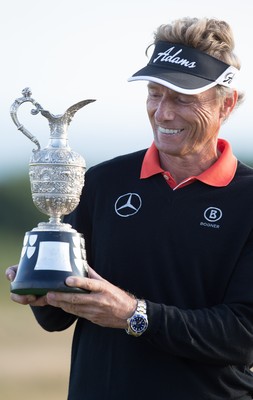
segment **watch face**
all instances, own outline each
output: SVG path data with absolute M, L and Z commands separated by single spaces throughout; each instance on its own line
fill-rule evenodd
M 133 317 L 132 317 L 130 325 L 131 325 L 131 329 L 136 333 L 141 333 L 145 331 L 147 327 L 148 323 L 147 324 L 147 319 L 142 314 L 138 314 Z

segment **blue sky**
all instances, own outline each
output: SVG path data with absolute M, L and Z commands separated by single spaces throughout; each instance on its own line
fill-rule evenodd
M 252 82 L 252 68 L 253 58 L 251 53 L 253 4 L 251 0 L 229 3 L 213 0 L 207 4 L 198 0 L 158 0 L 154 1 L 140 0 L 121 1 L 117 0 L 78 0 L 66 1 L 46 0 L 39 2 L 28 0 L 6 2 L 1 14 L 0 32 L 1 50 L 1 95 L 0 110 L 1 120 L 0 179 L 22 170 L 27 173 L 29 160 L 34 145 L 17 130 L 10 117 L 9 110 L 15 99 L 21 96 L 22 89 L 28 86 L 32 89 L 33 97 L 45 108 L 56 114 L 63 113 L 69 106 L 83 99 L 94 98 L 98 100 L 77 112 L 69 128 L 69 143 L 71 148 L 84 156 L 88 166 L 114 156 L 149 146 L 152 140 L 152 133 L 145 111 L 146 86 L 144 82 L 127 82 L 128 77 L 146 64 L 145 48 L 152 42 L 153 31 L 161 24 L 183 16 L 212 17 L 224 19 L 232 26 L 235 35 L 236 51 L 242 62 L 241 76 L 238 81 L 240 89 L 246 91 L 246 101 L 231 117 L 222 128 L 220 136 L 230 140 L 237 156 L 250 158 L 253 147 L 253 137 L 251 125 L 251 118 L 253 101 Z M 47 121 L 40 115 L 34 116 L 30 115 L 30 104 L 20 107 L 19 115 L 20 122 L 36 136 L 44 148 L 47 144 L 49 135 Z

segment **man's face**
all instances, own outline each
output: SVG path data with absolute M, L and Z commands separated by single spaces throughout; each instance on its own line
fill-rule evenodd
M 211 148 L 216 144 L 217 137 L 224 115 L 224 103 L 217 97 L 215 87 L 196 95 L 185 95 L 171 90 L 162 85 L 150 82 L 148 86 L 147 111 L 153 129 L 154 139 L 156 146 L 160 152 L 167 154 L 181 157 L 189 155 L 199 155 L 202 151 L 206 152 L 207 148 Z

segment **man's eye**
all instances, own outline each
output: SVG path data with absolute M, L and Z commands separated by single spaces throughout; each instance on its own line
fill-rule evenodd
M 178 97 L 177 100 L 180 104 L 187 105 L 191 104 L 193 101 L 191 98 L 182 97 Z
M 149 92 L 149 96 L 153 98 L 156 98 L 161 97 L 161 94 L 158 92 Z

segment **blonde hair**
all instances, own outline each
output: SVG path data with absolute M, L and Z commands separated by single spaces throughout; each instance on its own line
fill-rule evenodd
M 222 61 L 239 69 L 241 68 L 240 60 L 234 52 L 234 48 L 235 46 L 233 33 L 231 28 L 227 22 L 213 18 L 200 18 L 202 19 L 186 17 L 184 18 L 175 20 L 171 23 L 159 26 L 154 34 L 154 45 L 159 41 L 168 41 L 172 43 L 177 43 L 196 48 Z M 218 85 L 216 87 L 220 95 L 223 96 L 227 95 L 232 90 Z M 237 105 L 241 104 L 244 98 L 244 93 L 238 91 L 238 98 Z M 146 51 L 147 52 L 150 46 L 149 46 Z

